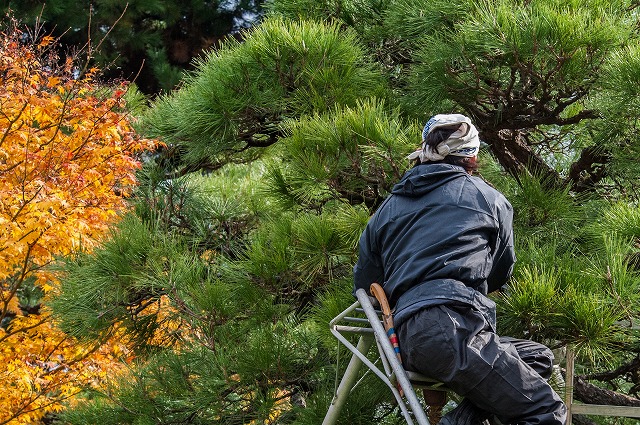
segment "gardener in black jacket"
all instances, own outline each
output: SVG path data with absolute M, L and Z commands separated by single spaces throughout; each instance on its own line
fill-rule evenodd
M 492 415 L 504 424 L 565 424 L 566 407 L 547 382 L 552 370 L 553 355 L 547 347 L 531 341 L 500 337 L 496 334 L 495 303 L 485 295 L 503 287 L 510 277 L 515 260 L 512 225 L 512 207 L 503 195 L 472 174 L 477 168 L 476 159 L 480 144 L 477 130 L 467 117 L 457 114 L 441 114 L 431 118 L 424 127 L 422 148 L 410 155 L 417 165 L 407 172 L 369 222 L 361 237 L 359 258 L 354 270 L 355 289 L 368 288 L 374 281 L 382 284 L 392 307 L 405 368 L 441 381 L 465 399 L 441 419 L 441 425 L 476 425 Z

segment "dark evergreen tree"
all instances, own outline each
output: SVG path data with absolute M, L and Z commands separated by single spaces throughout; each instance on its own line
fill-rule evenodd
M 143 92 L 152 94 L 171 89 L 177 85 L 185 71 L 191 69 L 191 62 L 205 50 L 217 47 L 226 36 L 238 35 L 238 31 L 253 24 L 261 13 L 261 0 L 233 0 L 211 1 L 200 0 L 178 1 L 143 0 L 115 0 L 77 1 L 65 0 L 41 1 L 5 0 L 0 3 L 3 11 L 12 10 L 14 15 L 26 23 L 40 27 L 40 31 L 60 38 L 61 45 L 71 51 L 81 46 L 86 46 L 84 51 L 90 53 L 91 66 L 97 66 L 104 70 L 106 78 L 122 78 L 135 81 Z

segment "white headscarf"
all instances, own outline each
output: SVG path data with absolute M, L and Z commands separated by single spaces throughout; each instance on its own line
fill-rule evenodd
M 407 158 L 411 160 L 419 158 L 421 162 L 434 161 L 439 161 L 450 155 L 465 157 L 473 157 L 478 154 L 480 143 L 477 130 L 468 117 L 460 114 L 439 114 L 432 117 L 426 124 L 422 133 L 422 148 L 410 154 Z M 435 147 L 426 145 L 425 140 L 428 134 L 437 128 L 445 126 L 452 126 L 456 124 L 461 124 L 460 128 L 450 135 L 448 139 L 442 142 Z

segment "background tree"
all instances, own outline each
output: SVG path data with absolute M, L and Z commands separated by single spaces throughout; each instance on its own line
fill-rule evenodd
M 60 46 L 69 49 L 76 49 L 86 45 L 92 53 L 92 65 L 104 69 L 104 77 L 108 79 L 121 78 L 133 80 L 144 93 L 153 94 L 173 88 L 179 81 L 183 72 L 190 67 L 191 61 L 205 49 L 217 46 L 222 38 L 250 25 L 261 13 L 260 0 L 234 0 L 212 1 L 197 0 L 183 1 L 135 0 L 101 0 L 89 2 L 80 2 L 67 0 L 39 1 L 21 1 L 3 0 L 0 4 L 5 12 L 9 9 L 18 18 L 29 24 L 43 26 L 44 31 L 60 39 Z
M 501 332 L 542 341 L 560 352 L 569 344 L 579 351 L 581 376 L 600 397 L 617 390 L 629 404 L 637 403 L 638 349 L 638 243 L 640 239 L 637 156 L 639 51 L 635 4 L 619 1 L 562 2 L 553 0 L 471 2 L 411 1 L 275 1 L 268 2 L 268 16 L 239 42 L 232 41 L 201 59 L 178 91 L 159 97 L 146 113 L 139 131 L 167 142 L 167 148 L 143 174 L 144 184 L 135 196 L 136 214 L 118 234 L 94 254 L 68 260 L 61 295 L 51 304 L 67 333 L 94 341 L 122 329 L 136 348 L 147 353 L 142 366 L 63 417 L 69 423 L 148 421 L 166 423 L 179 419 L 197 423 L 320 423 L 334 388 L 336 348 L 326 323 L 351 301 L 351 273 L 358 237 L 372 213 L 409 165 L 404 157 L 418 145 L 420 128 L 429 116 L 441 112 L 462 112 L 475 119 L 486 144 L 481 153 L 482 176 L 503 191 L 514 205 L 518 261 L 511 288 L 498 296 Z M 373 378 L 355 392 L 342 418 L 345 423 L 402 423 L 387 393 Z M 143 306 L 160 302 L 171 304 L 171 320 L 182 324 L 172 336 L 181 349 L 168 351 L 154 342 L 164 334 L 165 315 L 138 314 Z M 578 397 L 587 402 L 594 392 L 578 391 Z
M 24 43 L 25 35 L 13 22 L 4 22 L 0 43 L 0 301 L 0 377 L 3 383 L 0 393 L 0 424 L 35 424 L 48 413 L 57 411 L 86 385 L 103 379 L 109 368 L 116 365 L 115 358 L 122 347 L 110 344 L 103 347 L 80 345 L 57 329 L 42 302 L 56 289 L 57 281 L 53 272 L 47 268 L 57 256 L 68 254 L 80 248 L 90 250 L 108 230 L 122 210 L 126 209 L 126 199 L 135 181 L 134 172 L 140 165 L 132 155 L 152 146 L 150 142 L 136 137 L 123 111 L 125 84 L 115 90 L 97 85 L 90 74 L 79 78 L 74 77 L 73 64 L 70 60 L 58 68 L 51 37 L 44 37 L 36 44 Z

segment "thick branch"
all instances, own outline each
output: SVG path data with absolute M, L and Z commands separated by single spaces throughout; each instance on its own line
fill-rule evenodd
M 235 163 L 249 161 L 254 158 L 249 158 L 239 161 L 234 155 L 247 151 L 265 148 L 274 144 L 284 135 L 280 130 L 269 130 L 262 132 L 243 132 L 237 135 L 238 146 L 231 148 L 226 148 L 219 151 L 220 158 L 202 158 L 195 162 L 189 163 L 185 163 L 184 158 L 184 148 L 177 146 L 171 146 L 157 152 L 160 153 L 159 164 L 169 171 L 164 176 L 169 179 L 177 178 L 195 172 L 202 170 L 209 172 L 217 170 L 233 160 Z M 255 137 L 261 135 L 264 137 Z
M 196 163 L 192 163 L 184 166 L 174 172 L 166 173 L 165 178 L 169 180 L 185 176 L 185 175 L 202 170 L 213 171 L 218 169 L 225 165 L 224 163 L 216 163 L 210 162 L 206 160 L 203 160 Z
M 584 110 L 568 118 L 563 118 L 558 114 L 563 111 L 556 112 L 548 110 L 544 105 L 538 105 L 539 113 L 532 113 L 528 110 L 521 111 L 515 108 L 513 113 L 503 112 L 503 121 L 499 126 L 504 129 L 520 129 L 533 128 L 540 125 L 554 125 L 563 126 L 576 124 L 585 119 L 594 119 L 598 117 L 597 113 L 592 110 Z
M 596 170 L 594 166 L 598 161 L 589 152 L 585 152 L 585 157 L 576 163 L 572 175 L 565 180 L 533 150 L 526 138 L 527 134 L 539 126 L 551 125 L 560 127 L 577 124 L 585 120 L 598 118 L 598 111 L 589 109 L 584 109 L 568 117 L 563 117 L 563 112 L 588 94 L 591 84 L 595 81 L 596 69 L 592 70 L 585 77 L 583 84 L 578 87 L 568 86 L 564 87 L 553 84 L 568 55 L 558 55 L 558 64 L 550 69 L 537 71 L 531 62 L 522 62 L 518 59 L 510 69 L 510 80 L 506 82 L 488 79 L 476 71 L 470 59 L 467 74 L 473 74 L 476 78 L 469 81 L 458 75 L 463 73 L 451 71 L 454 77 L 457 77 L 462 86 L 453 93 L 461 107 L 479 123 L 483 131 L 482 137 L 503 167 L 511 174 L 515 176 L 525 171 L 541 177 L 548 187 L 564 187 L 569 183 L 576 191 L 603 179 L 603 170 Z M 594 181 L 580 180 L 580 176 L 585 176 L 585 170 Z M 470 92 L 480 93 L 474 98 L 469 96 Z
M 617 406 L 625 406 L 640 407 L 640 399 L 629 396 L 610 390 L 601 388 L 587 382 L 583 376 L 576 376 L 574 383 L 574 394 L 575 398 L 585 403 L 592 404 L 610 405 Z
M 598 117 L 597 111 L 591 110 L 584 110 L 568 118 L 564 118 L 544 104 L 537 104 L 533 107 L 512 107 L 501 110 L 499 114 L 490 111 L 486 111 L 476 105 L 467 102 L 464 107 L 480 124 L 483 130 L 481 136 L 505 170 L 515 176 L 525 171 L 543 178 L 548 187 L 564 187 L 569 184 L 575 191 L 591 190 L 598 181 L 605 177 L 605 170 L 602 165 L 610 162 L 609 154 L 595 148 L 588 148 L 583 151 L 581 157 L 571 167 L 569 176 L 564 180 L 558 172 L 545 162 L 541 156 L 534 152 L 526 137 L 527 132 L 541 125 L 554 125 L 559 126 L 574 125 L 586 119 L 593 119 Z M 567 101 L 565 106 L 571 103 Z
M 490 147 L 492 152 L 496 157 L 502 166 L 511 174 L 515 176 L 526 170 L 532 174 L 542 177 L 547 184 L 556 187 L 561 187 L 563 182 L 559 174 L 528 146 L 522 132 L 518 131 L 502 130 L 491 132 L 483 132 L 482 136 L 484 140 Z
M 590 190 L 600 181 L 606 176 L 606 165 L 611 161 L 611 153 L 601 147 L 591 146 L 582 150 L 580 158 L 573 163 L 570 168 L 567 180 L 574 190 L 578 192 L 582 192 Z

